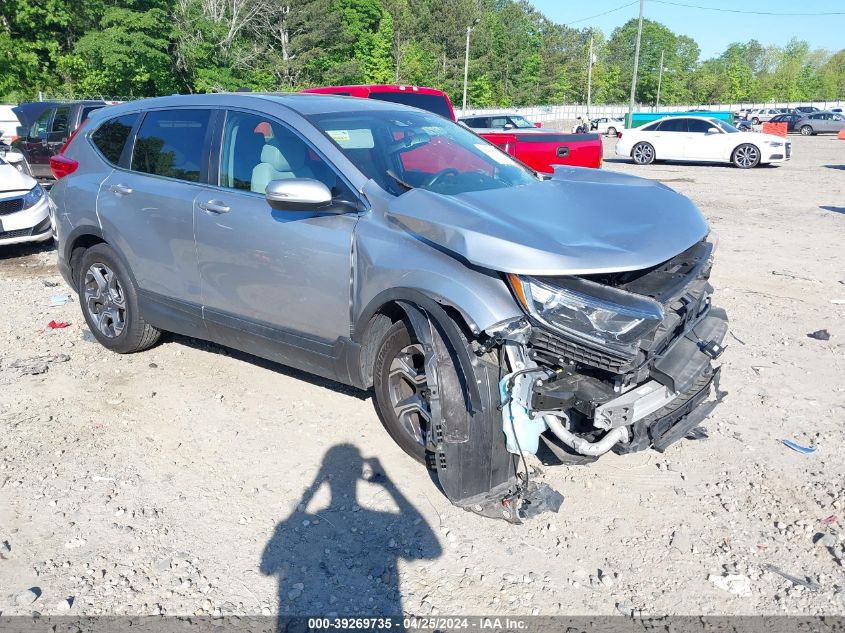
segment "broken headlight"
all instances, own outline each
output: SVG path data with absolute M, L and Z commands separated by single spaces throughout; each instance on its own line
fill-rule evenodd
M 511 275 L 507 276 L 521 305 L 531 316 L 553 329 L 575 337 L 630 353 L 636 352 L 641 339 L 661 322 L 664 316 L 662 306 L 652 299 L 600 284 L 574 277 L 548 279 Z

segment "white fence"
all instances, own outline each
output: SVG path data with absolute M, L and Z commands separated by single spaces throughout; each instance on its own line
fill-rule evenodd
M 531 106 L 512 108 L 492 108 L 482 109 L 468 108 L 464 111 L 456 109 L 457 116 L 470 115 L 480 115 L 505 111 L 522 115 L 531 121 L 542 122 L 574 121 L 578 115 L 587 115 L 586 105 L 580 104 L 564 105 Z M 845 101 L 835 101 L 748 103 L 716 104 L 697 104 L 653 107 L 649 105 L 635 104 L 634 112 L 685 112 L 691 109 L 704 109 L 714 111 L 736 111 L 746 108 L 793 108 L 799 106 L 815 106 L 823 110 L 838 107 L 845 107 Z M 622 118 L 628 111 L 628 104 L 614 104 L 610 105 L 591 105 L 589 113 L 590 118 L 612 116 Z

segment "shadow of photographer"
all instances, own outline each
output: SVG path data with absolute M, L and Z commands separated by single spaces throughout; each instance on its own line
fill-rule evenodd
M 276 575 L 278 584 L 278 631 L 284 630 L 286 617 L 307 615 L 372 616 L 402 616 L 402 606 L 397 567 L 398 560 L 431 560 L 439 557 L 442 551 L 434 532 L 418 511 L 388 478 L 377 458 L 363 459 L 357 447 L 343 443 L 329 449 L 313 482 L 305 491 L 295 511 L 277 525 L 262 554 L 260 569 L 264 575 Z M 365 505 L 389 508 L 391 499 L 398 511 L 364 508 L 358 501 L 358 479 L 382 487 Z M 309 511 L 309 505 L 319 507 L 318 492 L 325 483 L 328 487 L 329 504 L 315 511 Z

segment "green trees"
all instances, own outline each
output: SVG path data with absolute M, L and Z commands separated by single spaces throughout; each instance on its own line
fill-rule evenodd
M 474 107 L 586 102 L 589 39 L 593 36 L 594 55 L 592 103 L 627 102 L 637 24 L 634 19 L 614 30 L 607 40 L 599 30 L 554 24 L 525 0 L 89 0 L 3 0 L 0 4 L 0 100 L 31 99 L 38 95 L 139 97 L 180 92 L 231 90 L 296 90 L 307 86 L 348 83 L 405 83 L 443 88 L 457 104 L 462 96 L 466 27 L 472 24 L 467 100 Z M 782 47 L 764 46 L 755 40 L 731 44 L 720 56 L 701 61 L 697 42 L 655 21 L 645 19 L 636 97 L 642 104 L 654 104 L 659 82 L 661 104 L 800 100 L 845 98 L 845 52 L 812 51 L 806 42 L 793 40 Z

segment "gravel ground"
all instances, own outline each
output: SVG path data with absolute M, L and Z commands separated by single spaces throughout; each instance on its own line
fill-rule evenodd
M 0 257 L 0 614 L 280 614 L 375 613 L 452 614 L 845 614 L 845 424 L 845 304 L 845 270 L 842 247 L 845 223 L 845 142 L 829 137 L 793 137 L 794 159 L 786 165 L 745 171 L 719 166 L 665 165 L 638 167 L 614 158 L 607 140 L 605 168 L 659 179 L 694 199 L 722 238 L 713 277 L 717 303 L 728 309 L 732 322 L 721 385 L 730 395 L 705 423 L 708 438 L 678 444 L 664 454 L 609 455 L 587 468 L 543 467 L 542 479 L 566 497 L 561 510 L 517 526 L 478 517 L 451 506 L 421 468 L 392 444 L 374 414 L 370 395 L 205 343 L 171 336 L 149 352 L 128 356 L 113 355 L 96 344 L 84 324 L 77 299 L 53 308 L 50 297 L 69 293 L 57 273 L 51 247 L 3 248 Z M 782 438 L 818 448 L 808 456 L 788 449 Z M 49 320 L 71 322 L 66 329 L 48 330 Z M 807 337 L 825 328 L 829 341 Z

